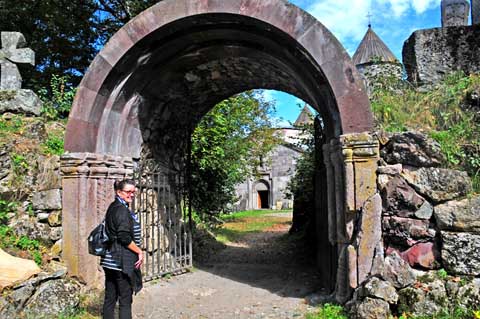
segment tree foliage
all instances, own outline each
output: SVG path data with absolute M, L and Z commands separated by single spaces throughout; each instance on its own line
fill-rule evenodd
M 44 87 L 49 87 L 49 82 L 53 75 L 68 75 L 71 80 L 70 85 L 77 85 L 83 74 L 98 50 L 97 40 L 98 38 L 97 29 L 99 21 L 95 16 L 97 6 L 94 0 L 76 1 L 54 0 L 0 0 L 0 31 L 15 31 L 20 32 L 24 35 L 27 42 L 27 46 L 35 51 L 36 63 L 35 69 L 29 65 L 19 65 L 23 79 L 23 86 L 38 91 Z
M 156 0 L 89 0 L 77 1 L 55 0 L 0 0 L 0 31 L 14 31 L 21 32 L 25 37 L 28 46 L 35 51 L 36 63 L 35 67 L 28 65 L 19 65 L 23 80 L 23 87 L 32 89 L 37 92 L 43 88 L 49 88 L 49 84 L 53 76 L 67 76 L 70 81 L 66 83 L 68 87 L 74 87 L 78 85 L 86 70 L 97 53 L 113 34 L 132 18 L 145 9 L 160 1 Z
M 213 215 L 226 210 L 229 205 L 235 201 L 235 185 L 243 181 L 249 176 L 253 174 L 260 163 L 260 155 L 267 153 L 276 145 L 277 140 L 274 136 L 270 115 L 273 110 L 273 105 L 263 100 L 262 97 L 250 91 L 236 95 L 219 103 L 208 113 L 204 116 L 192 135 L 191 165 L 192 179 L 192 203 L 195 210 L 202 215 Z

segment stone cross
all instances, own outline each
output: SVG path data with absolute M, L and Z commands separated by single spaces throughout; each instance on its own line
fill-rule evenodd
M 442 23 L 442 27 L 457 26 L 464 26 L 468 25 L 468 19 L 470 8 L 468 0 L 441 0 Z
M 28 63 L 34 66 L 34 51 L 29 48 L 25 48 L 26 41 L 23 35 L 18 32 L 1 32 L 1 42 L 2 46 L 0 50 L 0 90 L 17 90 L 21 89 L 22 78 L 17 67 L 16 63 Z
M 472 0 L 471 3 L 471 8 L 472 24 L 480 24 L 480 0 Z

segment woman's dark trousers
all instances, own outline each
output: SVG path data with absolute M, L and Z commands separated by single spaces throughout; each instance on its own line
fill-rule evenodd
M 131 309 L 132 301 L 132 295 L 133 291 L 129 277 L 125 274 L 123 272 L 104 268 L 105 274 L 105 296 L 103 308 L 103 319 L 114 319 L 114 311 L 117 299 L 119 303 L 119 319 L 131 319 L 132 317 Z

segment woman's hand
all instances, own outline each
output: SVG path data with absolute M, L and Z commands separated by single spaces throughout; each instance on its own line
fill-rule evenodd
M 143 253 L 140 251 L 138 254 L 138 259 L 136 263 L 135 264 L 135 268 L 139 269 L 141 266 L 143 262 Z

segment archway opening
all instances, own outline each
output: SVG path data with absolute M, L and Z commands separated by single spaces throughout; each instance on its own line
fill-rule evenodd
M 367 97 L 348 55 L 331 33 L 310 15 L 282 0 L 259 3 L 246 1 L 208 2 L 165 0 L 150 8 L 125 26 L 114 36 L 95 59 L 79 87 L 67 128 L 65 147 L 68 152 L 87 154 L 81 158 L 92 167 L 99 163 L 93 159 L 106 154 L 110 156 L 105 165 L 95 170 L 95 175 L 87 175 L 87 182 L 72 173 L 72 182 L 64 187 L 66 194 L 82 194 L 80 198 L 72 199 L 64 197 L 65 207 L 72 207 L 72 214 L 67 213 L 65 223 L 75 226 L 65 229 L 67 245 L 74 243 L 85 229 L 89 229 L 96 219 L 84 219 L 80 212 L 91 206 L 99 215 L 103 213 L 105 200 L 94 207 L 92 203 L 99 203 L 92 188 L 87 190 L 89 183 L 96 187 L 119 172 L 116 166 L 121 158 L 139 159 L 143 157 L 153 158 L 167 172 L 184 172 L 191 133 L 203 115 L 216 104 L 230 96 L 250 89 L 272 89 L 284 91 L 300 98 L 316 109 L 323 119 L 323 144 L 343 134 L 370 131 L 372 127 L 372 118 Z M 77 264 L 84 263 L 89 272 L 95 272 L 95 267 L 85 262 L 83 248 L 73 245 L 63 254 L 73 275 L 79 275 Z M 336 236 L 321 240 L 326 249 L 318 253 L 329 261 L 337 248 Z M 326 286 L 333 287 L 336 281 L 334 270 L 329 268 L 324 274 Z M 325 171 L 324 164 L 320 163 L 320 171 Z M 329 188 L 336 184 L 331 182 Z
M 260 209 L 266 209 L 270 208 L 270 188 L 267 182 L 263 181 L 258 181 L 256 184 L 255 188 L 257 200 L 257 208 Z

